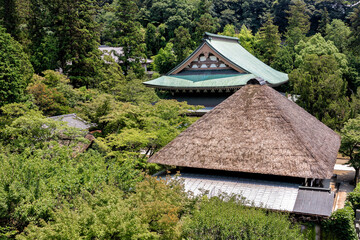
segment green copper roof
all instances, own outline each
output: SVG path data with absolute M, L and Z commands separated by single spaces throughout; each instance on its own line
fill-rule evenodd
M 237 42 L 235 41 L 223 41 L 218 38 L 213 38 L 211 39 L 205 39 L 206 43 L 215 51 L 222 56 L 240 68 L 245 70 L 250 73 L 254 74 L 255 76 L 264 79 L 268 83 L 272 85 L 277 86 L 284 83 L 288 81 L 288 75 L 284 73 L 278 71 L 265 64 L 250 53 Z
M 195 75 L 177 76 L 179 75 L 164 76 L 148 81 L 143 84 L 148 85 L 155 87 L 166 88 L 217 88 L 220 86 L 224 88 L 238 87 L 244 85 L 251 79 L 256 77 L 252 74 L 239 74 L 235 75 L 214 75 L 210 76 L 200 75 Z
M 206 38 L 211 37 L 215 37 L 225 39 L 237 40 L 238 42 L 239 38 L 235 37 L 232 37 L 220 35 L 214 34 L 207 32 L 206 31 L 204 37 Z
M 239 86 L 246 85 L 248 80 L 257 78 L 263 80 L 271 86 L 278 86 L 288 81 L 288 75 L 278 71 L 265 64 L 250 53 L 239 44 L 237 38 L 218 35 L 209 33 L 205 33 L 204 40 L 202 44 L 189 56 L 165 76 L 143 83 L 149 87 L 163 88 L 224 88 L 234 86 Z M 189 75 L 171 74 L 181 68 L 183 68 L 187 61 L 201 50 L 204 44 L 208 45 L 211 49 L 232 64 L 239 70 L 245 71 L 248 74 L 212 74 L 210 71 L 209 74 L 199 73 L 194 72 L 193 74 Z

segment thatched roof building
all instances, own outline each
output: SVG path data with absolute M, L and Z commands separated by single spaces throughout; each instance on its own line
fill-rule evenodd
M 280 94 L 267 85 L 246 85 L 205 115 L 157 153 L 149 159 L 149 162 L 167 165 L 196 168 L 275 175 L 302 178 L 327 179 L 332 176 L 337 154 L 340 144 L 340 137 L 333 131 L 303 109 Z

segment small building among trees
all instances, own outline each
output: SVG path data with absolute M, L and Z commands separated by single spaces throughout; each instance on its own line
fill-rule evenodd
M 211 196 L 221 194 L 240 194 L 256 206 L 285 211 L 308 216 L 322 217 L 331 215 L 334 201 L 334 194 L 329 187 L 340 144 L 340 136 L 303 109 L 267 85 L 249 84 L 239 90 L 202 117 L 167 145 L 149 159 L 149 162 L 172 166 L 176 166 L 184 180 L 185 188 L 197 194 L 204 190 Z M 268 81 L 258 80 L 263 83 Z

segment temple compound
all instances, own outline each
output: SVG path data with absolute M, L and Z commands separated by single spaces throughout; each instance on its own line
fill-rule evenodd
M 165 75 L 151 81 L 143 82 L 146 86 L 168 91 L 170 92 L 173 98 L 179 101 L 186 101 L 192 105 L 203 105 L 209 109 L 214 107 L 239 89 L 243 86 L 255 80 L 266 84 L 272 87 L 278 86 L 288 81 L 288 75 L 278 71 L 265 64 L 242 47 L 239 43 L 237 38 L 205 33 L 203 42 L 193 53 L 177 66 Z

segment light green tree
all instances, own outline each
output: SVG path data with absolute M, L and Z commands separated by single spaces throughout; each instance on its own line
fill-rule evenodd
M 346 52 L 350 42 L 349 41 L 350 36 L 351 32 L 350 28 L 342 21 L 338 19 L 334 19 L 331 23 L 326 25 L 325 37 L 324 38 L 333 42 L 336 47 L 337 47 L 339 51 L 343 53 Z
M 242 47 L 243 47 L 248 51 L 253 54 L 254 54 L 255 42 L 255 37 L 252 33 L 251 29 L 249 29 L 244 25 L 242 25 L 242 26 L 239 33 L 235 36 L 239 38 L 239 41 Z
M 360 154 L 359 150 L 360 138 L 360 117 L 358 116 L 357 118 L 351 119 L 346 122 L 341 130 L 341 145 L 340 152 L 349 157 L 349 164 L 356 169 L 354 181 L 356 185 L 357 184 L 359 175 L 360 163 Z
M 332 41 L 327 41 L 318 33 L 313 36 L 307 41 L 300 41 L 298 45 L 296 46 L 295 47 L 296 54 L 295 61 L 295 67 L 299 66 L 299 65 L 304 63 L 303 57 L 309 54 L 314 54 L 318 56 L 333 55 L 336 60 L 343 73 L 347 71 L 348 69 L 348 63 L 347 58 L 345 54 L 339 52 L 339 51 Z
M 152 64 L 155 71 L 157 71 L 161 74 L 162 74 L 166 73 L 176 66 L 177 60 L 177 58 L 174 52 L 173 47 L 173 43 L 170 42 L 166 44 L 165 48 L 161 48 L 158 53 L 158 54 L 153 57 L 153 61 L 154 60 Z

